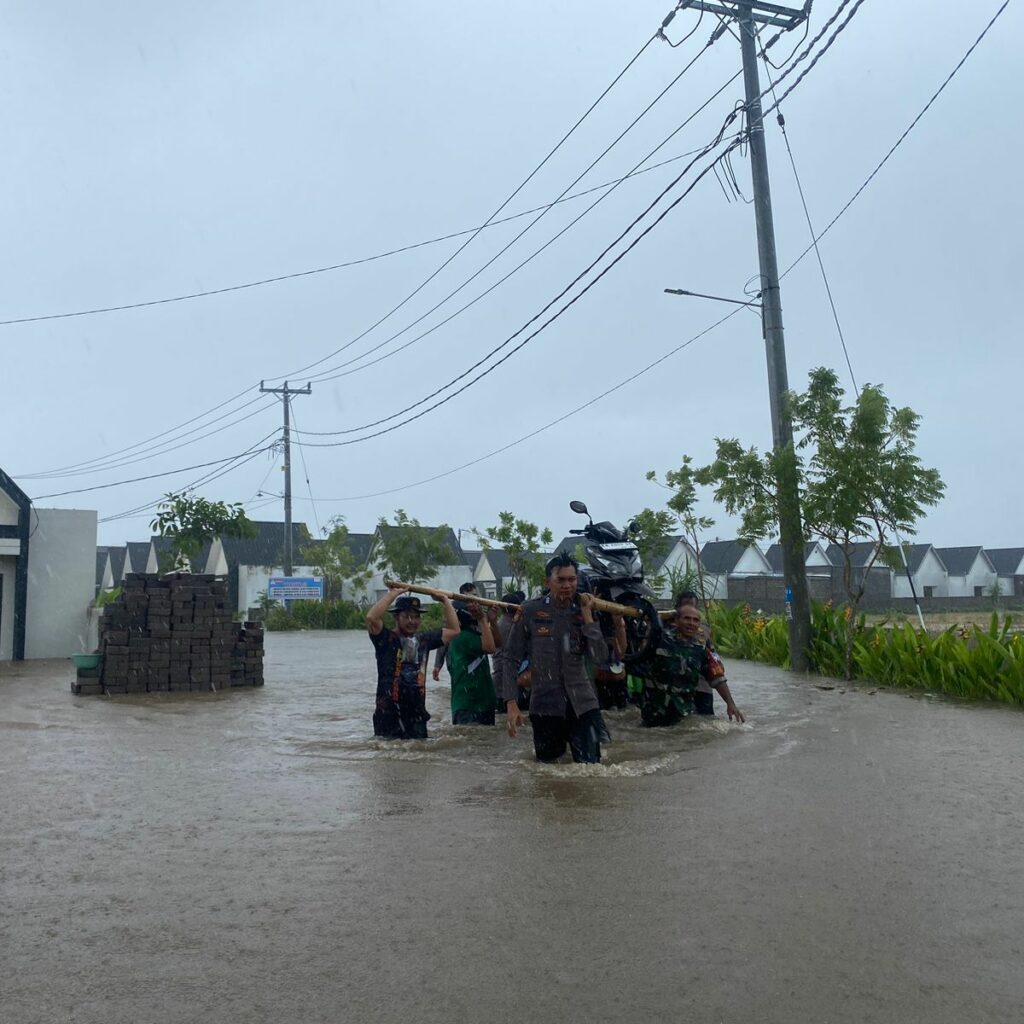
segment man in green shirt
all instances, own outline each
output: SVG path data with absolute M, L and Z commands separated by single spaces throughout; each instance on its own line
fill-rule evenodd
M 496 693 L 487 656 L 498 650 L 497 609 L 486 609 L 478 604 L 470 603 L 461 616 L 464 628 L 451 642 L 448 649 L 448 664 L 451 680 L 451 704 L 453 725 L 475 724 L 495 725 Z M 466 621 L 466 615 L 472 620 L 471 626 Z

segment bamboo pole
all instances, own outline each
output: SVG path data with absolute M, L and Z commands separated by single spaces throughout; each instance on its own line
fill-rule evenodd
M 417 584 L 413 585 L 385 578 L 383 583 L 390 589 L 397 588 L 441 600 L 446 598 L 450 600 L 496 607 L 515 612 L 520 606 L 477 596 L 473 594 L 462 594 Z M 632 618 L 641 618 L 644 614 L 639 609 L 594 597 L 593 608 L 597 611 L 621 615 Z

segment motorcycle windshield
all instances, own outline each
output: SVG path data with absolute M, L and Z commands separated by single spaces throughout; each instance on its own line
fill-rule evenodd
M 639 555 L 635 550 L 619 552 L 602 552 L 597 549 L 589 549 L 587 553 L 589 562 L 592 568 L 604 575 L 615 578 L 642 579 L 642 568 Z

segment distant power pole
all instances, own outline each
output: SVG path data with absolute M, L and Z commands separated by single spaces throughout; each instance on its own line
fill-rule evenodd
M 305 388 L 290 388 L 286 380 L 282 388 L 266 388 L 261 380 L 260 391 L 281 397 L 283 405 L 283 453 L 284 461 L 283 468 L 285 476 L 284 489 L 285 540 L 284 555 L 284 576 L 291 577 L 293 572 L 292 501 L 291 486 L 290 442 L 290 400 L 293 395 L 311 395 L 311 386 L 308 382 Z
M 766 24 L 790 30 L 806 21 L 811 4 L 797 10 L 757 0 L 738 0 L 732 5 L 692 0 L 682 5 L 736 20 L 739 29 L 745 86 L 747 130 L 750 151 L 755 215 L 760 271 L 763 333 L 766 349 L 774 451 L 781 457 L 782 468 L 778 481 L 779 524 L 785 582 L 791 668 L 802 673 L 809 669 L 810 614 L 801 513 L 791 419 L 785 405 L 788 378 L 768 166 L 764 132 L 757 52 L 757 24 Z

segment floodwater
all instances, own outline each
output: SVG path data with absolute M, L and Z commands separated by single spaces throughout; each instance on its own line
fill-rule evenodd
M 607 716 L 614 740 L 602 766 L 535 765 L 527 729 L 512 741 L 501 729 L 452 728 L 443 686 L 431 689 L 432 740 L 406 745 L 373 741 L 369 724 L 374 690 L 372 648 L 362 633 L 269 635 L 265 689 L 221 694 L 74 698 L 69 662 L 0 666 L 0 955 L 0 1019 L 6 1024 L 87 1024 L 554 1021 L 579 1022 L 1017 1022 L 1024 1018 L 1024 801 L 1021 796 L 1023 714 L 882 691 L 826 689 L 763 666 L 729 664 L 731 686 L 749 723 L 688 722 L 672 730 L 640 730 L 633 710 Z

